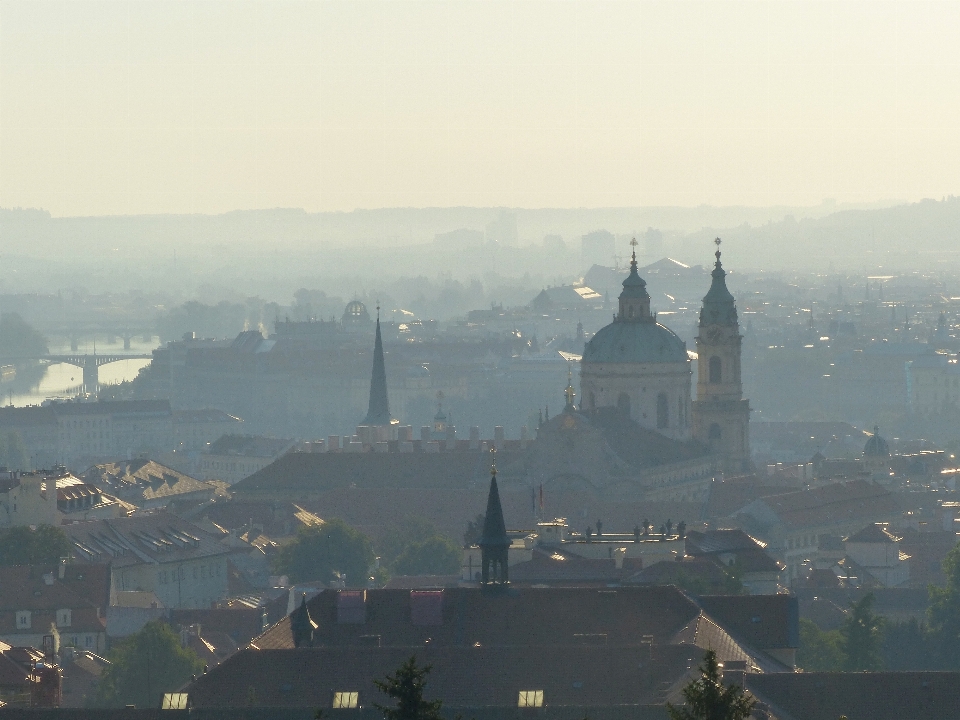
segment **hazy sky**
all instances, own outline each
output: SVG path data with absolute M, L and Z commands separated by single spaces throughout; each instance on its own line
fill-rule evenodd
M 56 215 L 218 211 L 282 206 L 324 211 L 386 206 L 504 205 L 530 207 L 815 203 L 828 196 L 842 202 L 960 194 L 960 2 L 585 2 L 301 2 L 102 1 L 0 2 L 0 206 L 45 207 Z

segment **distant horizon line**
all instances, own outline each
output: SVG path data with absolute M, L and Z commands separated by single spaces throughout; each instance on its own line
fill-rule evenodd
M 752 205 L 744 204 L 716 205 L 705 203 L 694 205 L 620 205 L 598 206 L 548 206 L 532 207 L 501 205 L 448 205 L 359 207 L 348 210 L 308 210 L 302 207 L 282 206 L 255 208 L 245 208 L 208 212 L 192 212 L 182 211 L 130 213 L 57 215 L 43 207 L 0 206 L 0 213 L 24 213 L 41 214 L 50 219 L 132 218 L 169 217 L 181 216 L 218 217 L 249 213 L 282 212 L 309 215 L 349 215 L 355 213 L 390 211 L 500 210 L 530 212 L 612 211 L 635 210 L 653 211 L 658 210 L 673 210 L 692 211 L 704 209 L 723 210 L 813 209 L 834 208 L 838 210 L 856 208 L 886 208 L 917 204 L 924 202 L 944 202 L 957 196 L 945 195 L 940 199 L 924 197 L 914 201 L 903 199 L 840 202 L 827 198 L 816 204 L 786 204 Z

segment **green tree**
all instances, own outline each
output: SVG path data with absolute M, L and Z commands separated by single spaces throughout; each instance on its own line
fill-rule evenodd
M 874 596 L 870 593 L 851 605 L 849 614 L 840 631 L 842 638 L 841 646 L 844 653 L 844 670 L 851 671 L 881 670 L 882 663 L 883 618 L 872 611 Z
M 392 707 L 375 704 L 376 708 L 383 713 L 385 720 L 441 720 L 442 716 L 440 711 L 442 704 L 441 700 L 428 701 L 423 698 L 427 676 L 431 670 L 431 666 L 417 667 L 415 656 L 411 656 L 393 675 L 389 675 L 383 680 L 374 680 L 376 687 L 386 695 L 396 701 L 396 705 Z
M 63 530 L 59 527 L 48 525 L 40 525 L 35 530 L 25 526 L 17 526 L 0 531 L 0 566 L 25 565 L 53 565 L 59 562 L 60 558 L 69 556 L 72 546 Z
M 408 545 L 401 554 L 392 564 L 392 569 L 396 574 L 405 575 L 446 575 L 455 574 L 460 571 L 462 556 L 462 551 L 456 543 L 440 536 L 433 536 L 421 542 L 415 542 Z
M 463 536 L 464 547 L 469 547 L 478 544 L 482 536 L 483 529 L 485 522 L 485 514 L 478 514 L 473 520 L 469 521 Z
M 434 524 L 425 519 L 416 517 L 409 517 L 392 525 L 382 536 L 376 544 L 376 550 L 383 564 L 391 566 L 394 562 L 411 544 L 421 542 L 427 538 L 435 536 L 438 532 Z
M 916 618 L 895 622 L 885 621 L 883 632 L 883 668 L 889 671 L 910 671 L 938 669 L 935 649 L 931 642 L 934 638 Z
M 27 449 L 22 436 L 18 430 L 12 430 L 0 437 L 0 466 L 6 467 L 9 470 L 31 470 Z
M 716 653 L 712 650 L 707 650 L 703 663 L 699 668 L 701 676 L 687 684 L 682 691 L 685 702 L 683 706 L 678 708 L 668 703 L 667 708 L 671 720 L 746 720 L 751 713 L 756 701 L 738 685 L 723 685 Z
M 942 565 L 946 578 L 945 587 L 929 586 L 928 590 L 930 601 L 928 612 L 928 625 L 933 642 L 935 655 L 940 667 L 954 669 L 960 668 L 960 543 L 946 555 Z
M 838 630 L 828 631 L 823 631 L 813 622 L 804 618 L 800 618 L 800 645 L 797 652 L 797 665 L 807 671 L 840 671 L 844 664 L 844 653 L 842 647 L 843 638 Z
M 203 663 L 193 650 L 181 647 L 179 635 L 162 621 L 150 621 L 137 633 L 126 638 L 115 645 L 108 655 L 111 664 L 105 668 L 98 685 L 97 696 L 98 704 L 105 707 L 116 707 L 130 704 L 145 708 L 158 708 L 164 693 L 175 691 L 203 670 Z
M 366 584 L 369 570 L 375 558 L 371 543 L 368 537 L 338 518 L 332 518 L 321 525 L 301 528 L 293 541 L 281 547 L 274 556 L 273 565 L 275 572 L 288 575 L 293 582 L 300 582 L 317 580 L 328 582 L 333 581 L 337 573 L 346 576 L 347 585 L 358 587 Z

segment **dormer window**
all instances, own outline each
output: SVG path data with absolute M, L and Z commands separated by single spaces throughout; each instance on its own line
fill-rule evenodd
M 18 630 L 26 629 L 30 629 L 32 624 L 31 617 L 31 611 L 16 611 L 16 626 Z
M 334 693 L 332 708 L 335 709 L 354 709 L 358 707 L 358 697 L 359 693 L 356 691 L 338 691 Z
M 543 690 L 519 690 L 518 705 L 519 708 L 539 708 L 543 706 Z

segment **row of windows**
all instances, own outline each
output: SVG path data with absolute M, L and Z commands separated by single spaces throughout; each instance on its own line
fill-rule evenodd
M 23 610 L 16 612 L 16 625 L 17 629 L 31 629 L 32 625 L 32 611 Z M 71 609 L 59 609 L 56 613 L 56 624 L 58 628 L 70 627 L 72 621 L 72 613 Z
M 359 692 L 355 691 L 338 691 L 334 693 L 332 705 L 332 709 L 356 709 L 359 705 Z M 518 692 L 518 701 L 517 706 L 521 708 L 538 708 L 543 706 L 543 690 L 522 690 Z

